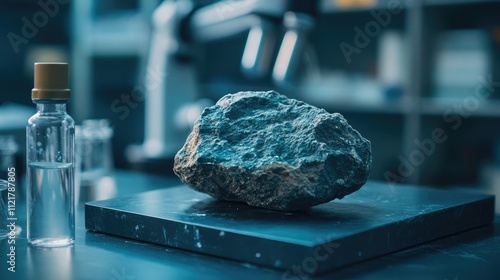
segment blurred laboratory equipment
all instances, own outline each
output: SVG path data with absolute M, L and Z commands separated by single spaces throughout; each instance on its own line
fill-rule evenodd
M 78 203 L 83 203 L 88 201 L 104 199 L 112 197 L 116 191 L 112 150 L 111 141 L 113 134 L 113 130 L 108 119 L 90 119 L 83 121 L 81 126 L 77 126 L 75 143 L 76 149 L 76 186 L 75 190 Z
M 0 200 L 0 239 L 4 239 L 4 238 L 8 237 L 9 231 L 8 227 L 7 229 L 8 223 L 8 181 L 1 179 L 0 180 L 0 195 L 1 193 Z
M 147 73 L 156 73 L 156 77 L 162 78 L 150 84 L 146 81 L 145 135 L 143 145 L 131 146 L 127 152 L 130 162 L 139 161 L 138 155 L 142 156 L 144 161 L 160 159 L 171 159 L 184 143 L 191 126 L 181 125 L 177 118 L 179 111 L 201 98 L 198 87 L 197 66 L 194 62 L 197 46 L 236 35 L 248 31 L 247 41 L 242 51 L 240 66 L 242 73 L 249 79 L 256 79 L 268 76 L 274 81 L 275 85 L 282 87 L 293 85 L 299 71 L 299 66 L 303 61 L 307 43 L 307 38 L 315 23 L 315 18 L 320 1 L 283 0 L 268 1 L 260 0 L 220 1 L 207 5 L 206 2 L 193 0 L 179 1 L 166 0 L 156 10 L 153 15 L 153 31 L 147 67 Z M 281 43 L 277 40 L 281 38 Z
M 300 90 L 303 95 L 301 99 L 319 104 L 331 105 L 334 104 L 355 104 L 361 106 L 382 105 L 388 102 L 399 102 L 403 96 L 403 92 L 404 80 L 406 76 L 407 60 L 405 53 L 405 39 L 401 31 L 388 29 L 381 32 L 377 42 L 377 54 L 376 74 L 372 75 L 361 72 L 353 72 L 338 70 L 329 70 L 317 71 L 312 75 L 307 75 L 300 85 Z M 318 58 L 315 58 L 309 68 L 309 72 L 314 69 L 320 69 Z M 306 55 L 314 55 L 314 52 L 307 52 Z
M 9 219 L 8 208 L 9 195 L 10 196 L 11 206 L 15 206 L 15 202 L 17 199 L 21 199 L 21 193 L 23 193 L 22 184 L 18 175 L 20 171 L 16 169 L 20 166 L 16 163 L 16 153 L 18 152 L 19 148 L 13 135 L 2 135 L 0 138 L 0 191 L 1 195 L 0 200 L 0 239 L 7 237 L 7 236 L 10 231 L 7 227 Z M 16 234 L 20 233 L 22 229 L 17 223 L 13 229 Z M 15 218 L 15 210 L 10 217 Z M 11 182 L 11 187 L 9 191 L 9 177 Z
M 491 71 L 491 67 L 492 57 L 488 35 L 485 31 L 477 29 L 466 29 L 464 30 L 455 30 L 443 32 L 438 38 L 438 42 L 436 52 L 436 59 L 434 60 L 433 93 L 436 101 L 450 101 L 463 100 L 475 92 L 479 77 L 486 78 Z
M 74 121 L 66 112 L 66 104 L 70 97 L 68 70 L 68 63 L 35 63 L 34 80 L 34 86 L 31 97 L 37 108 L 37 113 L 29 119 L 26 127 L 27 143 L 27 164 L 28 168 L 27 177 L 27 238 L 30 245 L 43 247 L 60 247 L 72 245 L 75 239 L 75 209 L 74 186 L 74 141 L 75 125 Z
M 15 168 L 17 167 L 16 160 L 16 154 L 19 149 L 18 144 L 17 144 L 13 135 L 0 135 L 0 179 L 7 180 L 8 176 L 9 169 L 14 167 Z
M 403 86 L 404 80 L 407 76 L 406 72 L 408 60 L 405 50 L 406 50 L 404 35 L 400 32 L 396 30 L 387 30 L 382 32 L 378 41 L 378 55 L 377 62 L 378 60 L 377 68 L 378 80 L 381 84 L 382 88 L 381 93 L 383 100 L 391 100 L 391 101 L 400 99 L 403 95 Z
M 495 194 L 495 209 L 496 213 L 500 213 L 500 137 L 496 134 L 496 140 L 494 146 L 493 154 L 493 158 L 491 161 L 483 162 L 481 165 L 479 174 L 480 176 L 480 181 L 482 188 L 481 190 L 491 194 Z

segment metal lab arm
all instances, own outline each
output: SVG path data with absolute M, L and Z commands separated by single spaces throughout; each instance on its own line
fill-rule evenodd
M 179 54 L 190 56 L 191 49 L 194 45 L 229 37 L 249 30 L 247 42 L 242 57 L 241 66 L 243 73 L 250 77 L 261 77 L 267 74 L 271 64 L 276 36 L 275 32 L 276 26 L 283 24 L 287 31 L 274 68 L 276 82 L 281 84 L 292 77 L 291 73 L 297 69 L 308 28 L 303 28 L 304 16 L 294 11 L 290 12 L 291 3 L 299 3 L 295 0 L 265 0 L 222 1 L 195 10 L 193 1 L 170 1 L 166 0 L 158 7 L 153 16 L 154 29 L 147 70 L 162 74 L 162 79 L 151 85 L 146 84 L 145 140 L 141 148 L 142 152 L 147 158 L 171 158 L 183 144 L 188 133 L 188 128 L 176 125 L 175 118 L 178 109 L 194 101 L 201 96 L 198 93 L 195 63 L 178 60 Z M 294 40 L 290 39 L 289 31 L 293 33 Z
M 273 79 L 277 84 L 282 85 L 287 83 L 294 78 L 301 60 L 308 34 L 314 25 L 314 18 L 309 14 L 316 9 L 314 0 L 305 5 L 307 11 L 289 11 L 300 2 L 296 0 L 273 0 L 271 5 L 270 0 L 246 0 L 242 1 L 223 1 L 197 10 L 190 19 L 188 28 L 191 39 L 196 42 L 203 43 L 227 37 L 250 29 L 241 62 L 241 68 L 244 74 L 251 78 L 258 78 L 266 75 L 270 66 L 276 40 L 276 27 L 281 21 L 286 30 L 273 71 Z
M 169 157 L 181 147 L 184 140 L 180 135 L 186 136 L 186 131 L 176 126 L 174 121 L 177 109 L 187 103 L 194 101 L 197 96 L 197 83 L 195 67 L 192 63 L 182 63 L 175 57 L 181 48 L 188 48 L 179 39 L 179 33 L 181 20 L 184 15 L 191 10 L 190 1 L 165 1 L 158 7 L 153 16 L 154 29 L 147 69 L 147 73 L 155 73 L 159 79 L 145 79 L 146 96 L 145 111 L 145 140 L 142 148 L 144 156 L 148 158 L 164 158 Z

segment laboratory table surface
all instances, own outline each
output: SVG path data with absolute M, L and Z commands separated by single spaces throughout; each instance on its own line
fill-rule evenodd
M 155 279 L 344 279 L 469 279 L 500 279 L 500 215 L 496 216 L 493 224 L 464 232 L 384 256 L 352 265 L 315 277 L 293 274 L 282 271 L 190 252 L 168 247 L 87 231 L 84 225 L 84 203 L 78 203 L 76 214 L 76 241 L 73 246 L 62 248 L 41 249 L 28 246 L 26 238 L 26 211 L 23 197 L 18 197 L 16 208 L 17 223 L 23 230 L 15 239 L 15 272 L 8 271 L 10 248 L 9 239 L 0 240 L 0 279 L 101 279 L 124 280 Z M 118 196 L 136 193 L 162 188 L 177 186 L 181 183 L 178 179 L 129 171 L 117 171 L 115 175 L 116 189 L 110 193 L 114 196 Z

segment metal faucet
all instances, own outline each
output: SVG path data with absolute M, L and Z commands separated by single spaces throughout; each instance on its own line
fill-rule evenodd
M 239 0 L 220 1 L 207 5 L 199 4 L 207 0 L 165 0 L 156 10 L 153 16 L 153 32 L 147 68 L 151 71 L 166 73 L 165 77 L 153 86 L 146 85 L 145 124 L 145 139 L 142 145 L 131 147 L 127 152 L 129 159 L 133 161 L 140 155 L 149 159 L 171 159 L 182 146 L 189 132 L 189 126 L 179 122 L 179 109 L 188 106 L 201 97 L 197 89 L 196 65 L 191 61 L 196 48 L 204 43 L 221 39 L 244 32 L 248 32 L 247 42 L 242 53 L 241 72 L 250 79 L 263 77 L 270 74 L 275 84 L 279 86 L 288 84 L 294 79 L 300 64 L 308 34 L 313 27 L 318 4 L 318 0 Z M 278 35 L 276 27 L 284 27 L 285 31 L 277 56 L 275 50 Z M 187 112 L 201 112 L 202 103 Z

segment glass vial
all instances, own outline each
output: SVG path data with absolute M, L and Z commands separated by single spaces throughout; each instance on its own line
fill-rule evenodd
M 27 127 L 27 226 L 27 238 L 30 245 L 45 247 L 59 247 L 73 244 L 75 237 L 75 210 L 74 187 L 74 143 L 75 125 L 74 121 L 66 112 L 66 104 L 71 96 L 68 87 L 68 63 L 35 63 L 34 70 L 34 87 L 32 91 L 32 99 L 37 107 L 37 113 L 28 120 Z
M 75 173 L 79 178 L 80 182 L 75 180 L 77 203 L 82 202 L 82 203 L 93 200 L 99 200 L 111 198 L 115 195 L 116 191 L 111 139 L 113 134 L 113 130 L 108 119 L 91 119 L 83 121 L 81 126 L 76 126 L 75 142 L 76 160 L 77 163 Z

